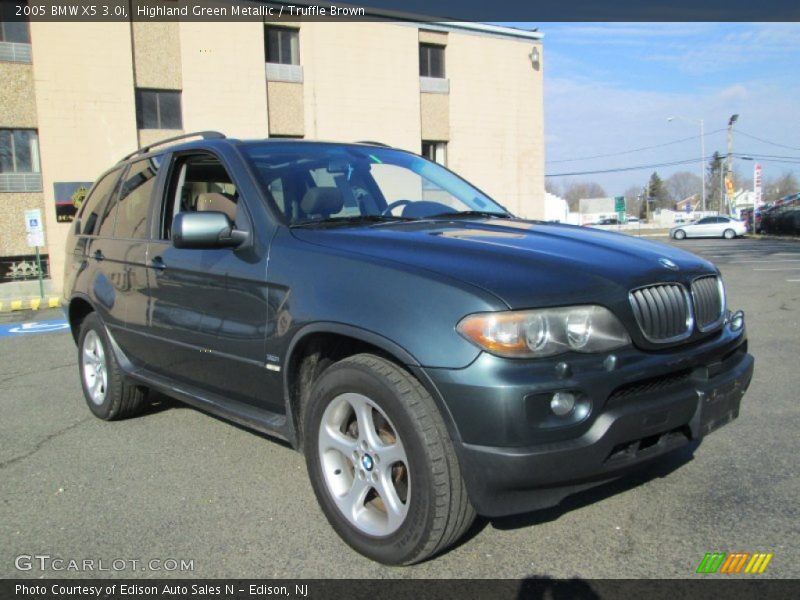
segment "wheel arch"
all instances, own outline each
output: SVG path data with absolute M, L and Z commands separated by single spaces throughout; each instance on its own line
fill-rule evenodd
M 432 396 L 453 440 L 460 439 L 454 420 L 441 395 L 416 358 L 403 347 L 379 334 L 355 326 L 332 322 L 319 322 L 304 326 L 294 336 L 289 345 L 283 365 L 283 388 L 286 405 L 287 425 L 287 437 L 295 449 L 302 449 L 302 412 L 305 401 L 314 383 L 328 366 L 349 356 L 365 352 L 380 356 L 396 364 L 414 376 Z
M 76 295 L 70 300 L 67 311 L 67 316 L 74 342 L 77 344 L 81 324 L 88 314 L 95 312 L 95 308 L 88 298 L 83 295 Z

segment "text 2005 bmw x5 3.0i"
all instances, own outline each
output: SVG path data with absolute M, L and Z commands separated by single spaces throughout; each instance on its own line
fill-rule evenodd
M 79 351 L 80 377 L 89 408 L 102 420 L 129 417 L 144 407 L 148 390 L 157 390 L 202 409 L 286 440 L 304 453 L 314 491 L 330 524 L 349 545 L 369 558 L 389 564 L 414 564 L 450 546 L 468 529 L 476 514 L 501 516 L 553 505 L 570 493 L 613 478 L 700 438 L 736 417 L 753 372 L 742 312 L 729 312 L 719 271 L 709 262 L 675 248 L 603 231 L 516 219 L 488 196 L 451 172 L 414 154 L 371 143 L 347 144 L 279 140 L 239 141 L 206 131 L 173 144 L 149 146 L 125 158 L 97 180 L 76 217 L 68 243 L 65 288 L 68 316 Z

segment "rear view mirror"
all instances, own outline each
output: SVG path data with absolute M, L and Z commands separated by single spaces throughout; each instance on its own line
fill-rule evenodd
M 172 225 L 172 243 L 176 248 L 195 249 L 205 249 L 229 247 L 236 247 L 247 241 L 248 235 L 247 231 L 237 230 L 225 213 L 213 211 L 205 212 L 186 212 L 178 213 L 174 218 Z

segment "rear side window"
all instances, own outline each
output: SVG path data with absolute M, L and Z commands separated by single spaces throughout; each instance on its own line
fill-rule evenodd
M 116 211 L 117 213 L 114 237 L 126 239 L 142 239 L 147 238 L 147 224 L 150 207 L 150 202 L 154 189 L 160 161 L 160 156 L 134 162 L 125 177 L 117 203 Z
M 86 199 L 81 214 L 81 233 L 85 235 L 91 235 L 96 232 L 101 213 L 106 205 L 109 197 L 114 189 L 120 175 L 122 169 L 116 169 L 103 177 L 94 185 L 89 195 Z

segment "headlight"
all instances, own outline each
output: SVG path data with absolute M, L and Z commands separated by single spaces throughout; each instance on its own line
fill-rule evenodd
M 501 357 L 526 358 L 551 356 L 570 351 L 593 353 L 608 351 L 630 344 L 630 338 L 622 323 L 605 307 L 591 305 L 507 312 L 485 313 L 469 315 L 460 321 L 456 328 L 459 333 L 482 349 Z

